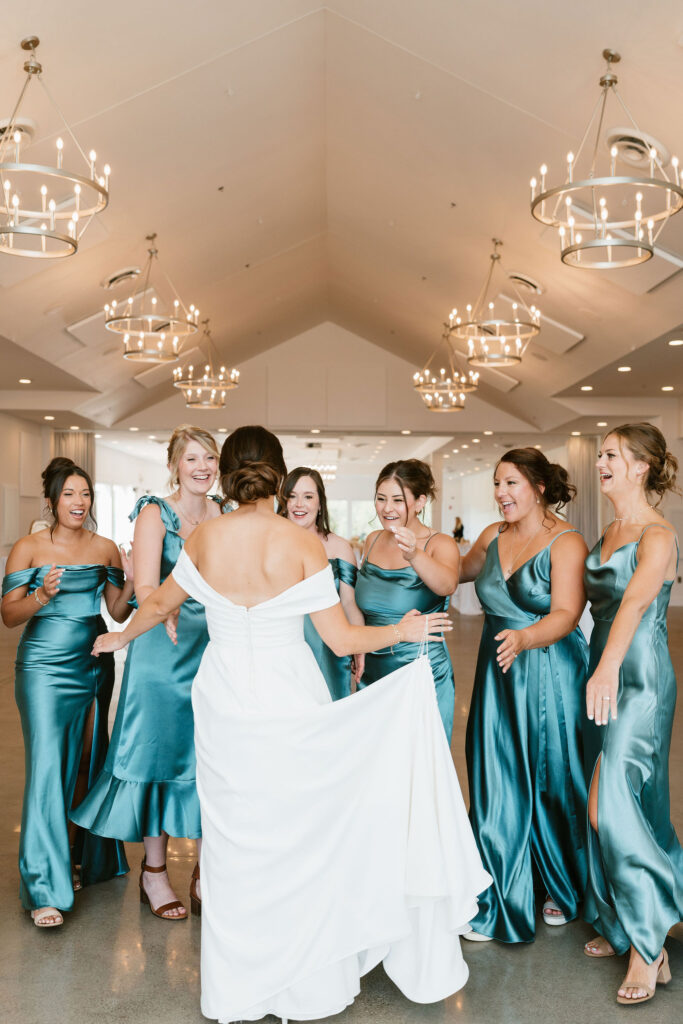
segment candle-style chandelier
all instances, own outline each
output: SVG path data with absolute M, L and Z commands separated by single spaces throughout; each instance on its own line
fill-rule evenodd
M 558 228 L 561 259 L 566 265 L 595 269 L 614 269 L 643 263 L 653 257 L 655 242 L 671 216 L 683 209 L 683 190 L 681 186 L 678 157 L 671 158 L 673 179 L 665 172 L 669 157 L 653 145 L 649 146 L 647 171 L 638 176 L 617 173 L 617 164 L 621 156 L 618 145 L 605 146 L 601 137 L 608 97 L 613 94 L 628 118 L 638 140 L 649 139 L 640 130 L 616 88 L 618 79 L 611 67 L 622 59 L 615 51 L 606 48 L 602 54 L 607 63 L 606 71 L 600 79 L 601 93 L 576 154 L 568 152 L 564 184 L 551 187 L 547 185 L 548 168 L 545 164 L 540 167 L 540 183 L 535 177 L 531 179 L 531 213 L 539 222 Z M 591 158 L 581 162 L 581 157 L 596 119 L 597 124 Z
M 10 118 L 4 125 L 0 145 L 0 252 L 32 258 L 55 259 L 73 255 L 77 251 L 79 241 L 93 216 L 105 209 L 108 203 L 110 168 L 107 164 L 99 171 L 94 150 L 86 156 L 64 116 L 47 89 L 35 51 L 39 44 L 38 36 L 30 36 L 21 41 L 21 48 L 31 54 L 24 64 L 26 79 Z M 29 163 L 22 159 L 22 146 L 30 145 L 32 121 L 19 115 L 29 87 L 34 78 L 39 81 L 50 103 L 63 122 L 65 135 L 74 144 L 76 153 L 68 156 L 83 164 L 77 170 L 64 167 L 65 152 L 64 139 L 60 136 L 56 141 L 56 165 Z
M 449 335 L 464 343 L 466 360 L 471 367 L 504 367 L 520 363 L 529 340 L 540 332 L 540 310 L 534 305 L 528 306 L 515 287 L 511 279 L 505 277 L 505 285 L 514 292 L 516 299 L 500 311 L 506 300 L 503 295 L 499 295 L 493 280 L 497 267 L 502 274 L 501 256 L 497 249 L 504 243 L 494 237 L 489 268 L 482 287 L 474 304 L 468 304 L 462 316 L 455 307 L 449 316 Z M 498 311 L 494 300 L 490 295 L 497 296 Z
M 164 272 L 163 277 L 174 297 L 171 311 L 161 308 L 155 289 L 150 287 L 153 262 L 158 260 L 158 251 L 155 245 L 156 233 L 145 237 L 149 243 L 147 263 L 138 288 L 125 302 L 119 303 L 115 300 L 105 305 L 105 327 L 109 330 L 123 335 L 124 358 L 141 362 L 160 363 L 178 360 L 183 341 L 186 337 L 197 332 L 199 311 L 193 304 L 186 308 L 169 278 Z
M 173 371 L 173 385 L 182 391 L 187 408 L 198 408 L 207 410 L 224 408 L 227 391 L 236 389 L 239 385 L 240 372 L 236 369 L 227 370 L 223 365 L 217 372 L 214 367 L 214 356 L 216 352 L 209 328 L 209 319 L 202 321 L 203 329 L 202 341 L 206 343 L 206 352 L 207 360 L 202 373 L 199 369 L 195 375 L 195 368 L 192 364 L 185 369 L 178 367 Z
M 450 326 L 445 324 L 440 345 L 436 348 L 422 369 L 413 374 L 413 386 L 420 396 L 426 408 L 433 412 L 450 412 L 464 409 L 467 394 L 476 390 L 479 383 L 479 375 L 476 371 L 459 369 L 457 359 L 449 340 Z M 440 354 L 442 364 L 438 372 L 431 366 Z

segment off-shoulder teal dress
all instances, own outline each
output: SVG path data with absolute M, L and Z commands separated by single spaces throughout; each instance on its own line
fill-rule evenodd
M 308 616 L 305 617 L 304 630 L 305 640 L 311 648 L 324 677 L 333 701 L 350 695 L 351 673 L 351 657 L 337 657 L 323 641 Z M 341 582 L 355 588 L 357 577 L 357 567 L 343 559 L 337 557 L 328 560 L 333 572 L 336 589 L 339 594 Z
M 588 887 L 583 915 L 620 955 L 632 945 L 649 964 L 659 956 L 669 929 L 683 919 L 683 851 L 670 820 L 668 761 L 676 699 L 676 682 L 669 652 L 666 618 L 673 580 L 667 581 L 642 617 L 619 671 L 618 717 L 601 728 L 587 723 L 586 746 L 590 776 L 601 753 L 598 801 L 598 835 L 590 828 Z M 597 667 L 625 591 L 636 568 L 639 539 L 617 548 L 605 564 L 601 564 L 602 539 L 597 543 L 586 559 L 585 582 L 595 624 L 590 643 L 590 673 Z
M 89 777 L 94 780 L 104 761 L 108 742 L 107 717 L 114 681 L 114 659 L 109 653 L 96 658 L 90 654 L 95 638 L 107 628 L 100 614 L 100 601 L 107 581 L 122 589 L 124 577 L 120 569 L 97 564 L 58 566 L 63 570 L 59 592 L 27 622 L 19 643 L 16 660 L 15 693 L 25 744 L 25 784 L 19 852 L 22 903 L 28 910 L 49 906 L 65 911 L 72 908 L 74 899 L 71 856 L 66 815 L 72 801 L 83 749 L 84 729 L 93 702 L 95 711 Z M 122 844 L 80 830 L 74 851 L 74 863 L 81 863 L 81 882 L 86 886 L 129 871 Z M 41 586 L 50 565 L 13 572 L 3 577 L 2 596 L 19 587 L 28 586 L 29 595 Z
M 71 816 L 74 821 L 101 835 L 134 842 L 166 833 L 174 837 L 197 838 L 201 836 L 200 811 L 195 778 L 194 726 L 191 702 L 191 687 L 208 640 L 205 613 L 202 606 L 190 598 L 181 606 L 177 630 L 177 645 L 172 644 L 162 623 L 130 643 L 128 651 L 117 712 L 106 762 L 85 799 Z M 142 496 L 129 517 L 134 521 L 147 504 L 158 506 L 165 530 L 160 571 L 160 583 L 171 573 L 183 547 L 180 519 L 169 503 L 155 496 Z
M 422 615 L 446 611 L 450 598 L 438 595 L 431 591 L 411 566 L 393 570 L 381 568 L 368 560 L 376 537 L 359 571 L 356 586 L 356 603 L 364 616 L 366 625 L 379 626 L 396 623 L 410 610 L 417 609 Z M 428 654 L 434 677 L 438 707 L 448 739 L 452 736 L 455 694 L 453 670 L 446 643 L 429 643 Z M 415 659 L 420 648 L 420 644 L 402 643 L 397 646 L 366 655 L 364 674 L 357 688 L 361 689 Z M 431 539 L 437 534 L 431 534 L 425 545 L 425 550 Z
M 500 563 L 497 536 L 488 546 L 485 564 L 474 585 L 485 614 L 467 729 L 466 746 L 470 799 L 470 819 L 484 865 L 493 878 L 493 886 L 479 897 L 479 912 L 470 925 L 475 931 L 505 942 L 529 942 L 535 938 L 536 887 L 542 903 L 547 892 L 569 920 L 576 918 L 586 885 L 586 787 L 583 766 L 582 726 L 589 651 L 579 628 L 551 646 L 520 652 L 505 675 L 497 664 L 497 634 L 505 629 L 523 629 L 550 613 L 551 546 L 561 534 L 505 580 Z

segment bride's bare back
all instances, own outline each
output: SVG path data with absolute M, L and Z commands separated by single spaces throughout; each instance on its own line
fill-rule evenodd
M 185 549 L 207 583 L 218 593 L 240 606 L 251 607 L 269 600 L 327 566 L 328 562 L 322 545 L 315 536 L 273 512 L 271 499 L 263 499 L 240 507 L 232 513 L 216 518 L 196 529 L 185 545 Z

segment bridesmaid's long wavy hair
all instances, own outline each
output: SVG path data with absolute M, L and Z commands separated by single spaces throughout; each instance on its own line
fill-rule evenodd
M 331 531 L 324 483 L 318 471 L 310 467 L 301 466 L 294 469 L 287 475 L 281 489 L 281 494 L 278 500 L 278 513 L 287 517 L 287 502 L 295 486 L 302 477 L 306 476 L 310 477 L 316 488 L 319 501 L 319 508 L 316 518 L 316 529 L 327 539 Z
M 53 520 L 50 530 L 51 536 L 57 525 L 57 508 L 65 483 L 69 476 L 78 476 L 85 480 L 89 492 L 91 504 L 86 522 L 90 521 L 96 531 L 97 525 L 94 515 L 94 506 L 95 496 L 93 484 L 89 474 L 70 459 L 62 456 L 55 456 L 41 474 L 43 485 L 43 493 Z
M 242 426 L 230 434 L 224 443 L 220 454 L 219 471 L 225 503 L 232 501 L 242 504 L 253 503 L 262 498 L 277 496 L 280 500 L 280 489 L 287 472 L 281 444 L 278 438 L 263 426 Z

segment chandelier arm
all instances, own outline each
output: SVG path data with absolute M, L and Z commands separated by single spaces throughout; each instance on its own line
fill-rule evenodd
M 586 128 L 574 158 L 574 166 L 576 166 L 580 157 L 586 142 L 589 136 L 590 131 L 601 103 L 603 102 L 603 93 L 601 92 L 591 114 Z M 562 201 L 562 193 L 557 196 L 552 216 L 556 219 L 558 210 Z
M 140 316 L 144 315 L 146 296 L 148 290 L 151 273 L 152 262 L 154 258 L 153 252 L 151 249 L 148 254 L 148 259 L 144 279 L 139 290 L 139 293 L 141 297 L 141 305 Z M 137 297 L 138 292 L 134 293 L 134 298 Z
M 188 310 L 181 298 L 169 276 L 166 272 L 162 270 L 162 273 L 169 286 L 175 297 L 178 301 L 184 313 L 187 315 Z
M 37 77 L 49 100 L 61 119 L 65 129 L 75 144 L 83 159 L 87 166 L 90 162 L 73 132 L 64 115 L 61 109 L 55 100 L 43 79 L 42 73 L 38 73 Z M 94 177 L 94 169 L 93 174 Z
M 13 134 L 12 129 L 20 107 L 33 75 L 27 73 L 25 81 L 14 109 L 11 115 L 6 129 L 0 142 L 0 162 L 3 162 L 5 149 L 9 144 L 9 140 Z
M 471 314 L 471 320 L 475 320 L 479 314 L 480 310 L 485 304 L 497 260 L 495 250 L 490 259 L 490 265 L 482 288 L 477 298 Z
M 601 131 L 603 123 L 608 93 L 609 89 L 613 87 L 609 84 L 603 85 L 603 91 L 601 99 L 600 112 L 599 120 L 595 138 L 595 142 L 589 175 L 590 178 L 594 177 L 595 171 L 595 167 L 599 144 Z

